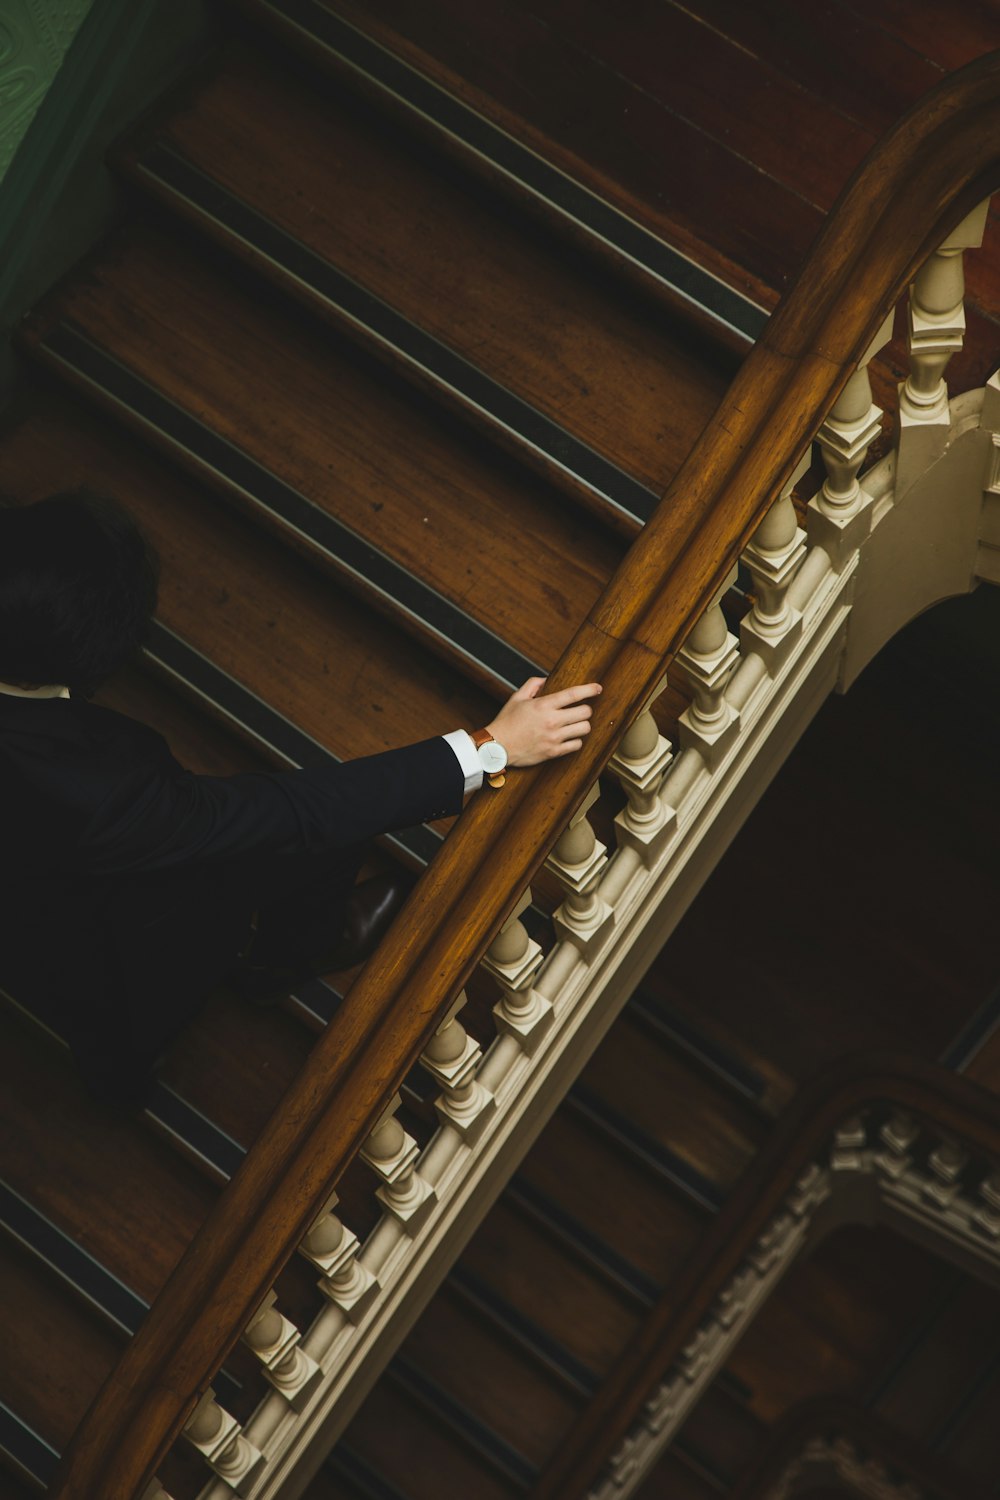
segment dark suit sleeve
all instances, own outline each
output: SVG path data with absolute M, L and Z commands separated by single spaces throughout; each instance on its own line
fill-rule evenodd
M 208 864 L 256 854 L 285 854 L 341 848 L 381 833 L 461 811 L 465 780 L 453 750 L 441 737 L 396 750 L 323 768 L 221 777 L 195 775 L 170 762 L 123 772 L 79 839 L 79 854 L 86 868 L 97 875 L 172 869 L 185 864 Z

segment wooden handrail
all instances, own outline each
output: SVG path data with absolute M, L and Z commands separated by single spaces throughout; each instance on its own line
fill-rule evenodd
M 916 1483 L 931 1500 L 987 1500 L 987 1485 L 971 1480 L 908 1435 L 859 1404 L 840 1398 L 822 1397 L 797 1404 L 769 1433 L 767 1441 L 731 1494 L 730 1500 L 765 1500 L 790 1463 L 802 1454 L 808 1442 L 814 1438 L 843 1437 L 851 1441 L 863 1456 L 874 1458 L 904 1479 Z
M 974 1083 L 931 1062 L 883 1052 L 845 1061 L 802 1090 L 782 1117 L 780 1127 L 756 1159 L 708 1233 L 648 1315 L 532 1490 L 530 1500 L 581 1500 L 635 1419 L 655 1386 L 678 1359 L 708 1312 L 744 1261 L 804 1171 L 831 1141 L 838 1126 L 875 1104 L 884 1104 L 932 1122 L 945 1135 L 954 1137 L 990 1158 L 1000 1160 L 1000 1098 Z
M 403 916 L 362 974 L 165 1287 L 70 1443 L 50 1494 L 60 1500 L 134 1500 L 373 1125 L 497 931 L 768 509 L 892 306 L 925 259 L 968 212 L 1000 183 L 1000 54 L 981 60 L 944 81 L 881 142 L 839 200 L 794 290 L 778 310 L 659 507 L 553 671 L 552 687 L 596 678 L 605 684 L 592 733 L 580 754 L 510 778 L 502 796 L 479 796 L 421 880 Z

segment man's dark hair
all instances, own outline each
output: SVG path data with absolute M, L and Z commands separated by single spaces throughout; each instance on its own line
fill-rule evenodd
M 0 681 L 26 686 L 66 685 L 74 692 L 89 695 L 144 644 L 156 604 L 158 575 L 157 554 L 129 512 L 116 501 L 83 487 L 24 506 L 0 506 Z

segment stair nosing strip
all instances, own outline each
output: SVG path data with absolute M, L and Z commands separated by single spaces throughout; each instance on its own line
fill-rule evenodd
M 335 55 L 353 71 L 370 79 L 382 92 L 392 96 L 512 182 L 604 244 L 708 317 L 750 343 L 760 336 L 768 317 L 767 310 L 646 228 L 453 95 L 390 50 L 314 0 L 286 0 L 281 4 L 260 0 L 260 4 L 311 41 Z M 310 24 L 304 13 L 311 13 L 320 25 Z
M 587 1266 L 599 1274 L 614 1287 L 630 1296 L 644 1308 L 652 1306 L 662 1294 L 662 1287 L 621 1256 L 599 1236 L 572 1215 L 563 1210 L 520 1173 L 516 1173 L 509 1181 L 503 1195 L 521 1212 L 526 1214 L 569 1246 Z
M 532 675 L 544 675 L 537 666 L 470 615 L 238 447 L 185 410 L 82 331 L 70 320 L 62 320 L 39 339 L 38 349 L 108 401 L 192 459 L 203 473 L 216 475 L 231 489 L 324 554 L 338 569 L 445 646 L 510 690 Z
M 726 1196 L 706 1177 L 602 1100 L 598 1095 L 576 1082 L 567 1093 L 566 1100 L 604 1133 L 614 1139 L 632 1155 L 668 1181 L 692 1202 L 714 1214 L 719 1212 Z
M 346 1478 L 353 1488 L 360 1491 L 365 1500 L 407 1500 L 405 1493 L 377 1472 L 371 1463 L 349 1445 L 339 1440 L 324 1460 L 324 1466 L 342 1478 Z
M 0 1180 L 0 1226 L 36 1260 L 44 1264 L 65 1284 L 104 1318 L 126 1335 L 134 1336 L 149 1308 L 149 1304 L 4 1180 Z
M 629 998 L 628 1011 L 666 1036 L 678 1047 L 688 1053 L 743 1100 L 759 1106 L 767 1087 L 763 1077 L 753 1069 L 728 1053 L 725 1048 L 699 1033 L 696 1027 L 685 1019 L 665 1012 L 652 996 L 640 985 Z
M 507 1337 L 545 1369 L 553 1374 L 578 1395 L 586 1399 L 592 1398 L 600 1386 L 599 1376 L 582 1361 L 572 1354 L 556 1339 L 492 1288 L 481 1276 L 457 1263 L 444 1284 L 485 1317 Z
M 538 1477 L 538 1470 L 524 1456 L 452 1395 L 435 1379 L 425 1374 L 405 1356 L 397 1354 L 386 1367 L 386 1373 L 426 1409 L 431 1409 L 464 1443 L 475 1451 L 499 1473 L 523 1488 L 527 1488 Z
M 151 1305 L 15 1189 L 0 1178 L 0 1229 L 26 1250 L 33 1260 L 44 1265 L 75 1295 L 87 1303 L 100 1317 L 130 1338 L 134 1337 Z M 224 1370 L 219 1370 L 214 1383 L 223 1400 L 231 1399 L 242 1390 L 241 1383 Z
M 180 1143 L 183 1148 L 208 1165 L 223 1184 L 230 1180 L 246 1156 L 246 1149 L 163 1080 L 156 1079 L 144 1110 L 160 1128 Z
M 0 1399 L 0 1449 L 10 1458 L 17 1471 L 46 1491 L 53 1477 L 61 1455 L 7 1404 Z
M 216 713 L 220 713 L 271 755 L 276 756 L 292 768 L 311 762 L 341 764 L 340 758 L 301 729 L 160 621 L 154 621 L 149 643 L 145 648 L 146 657 L 187 690 L 207 702 Z M 394 848 L 422 865 L 427 864 L 442 842 L 441 836 L 426 824 L 418 828 L 385 835 L 385 840 Z
M 479 412 L 492 426 L 507 432 L 518 447 L 529 449 L 632 521 L 645 522 L 659 501 L 659 495 L 478 366 L 415 323 L 196 166 L 174 148 L 158 141 L 137 156 L 137 165 L 147 176 L 160 180 L 174 196 L 190 203 L 201 217 L 221 225 L 229 236 L 245 244 L 259 260 L 267 261 L 375 343 L 389 349 L 408 366 L 427 375 L 469 409 Z M 197 195 L 198 184 L 208 187 L 208 195 Z M 206 197 L 214 198 L 214 206 L 207 206 Z

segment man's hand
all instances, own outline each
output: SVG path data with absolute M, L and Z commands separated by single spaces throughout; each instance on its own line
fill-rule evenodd
M 596 683 L 577 685 L 546 695 L 539 695 L 547 679 L 536 677 L 528 680 L 516 691 L 488 726 L 491 734 L 507 751 L 510 767 L 526 767 L 579 750 L 590 730 L 591 708 L 587 701 L 603 692 L 601 685 Z

